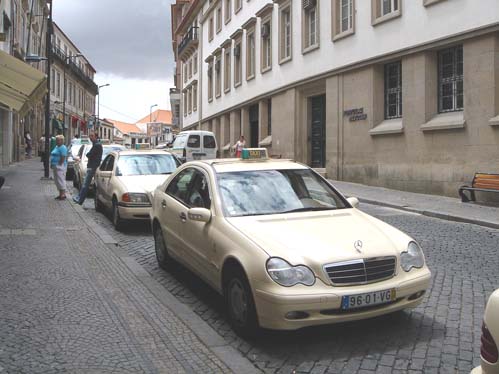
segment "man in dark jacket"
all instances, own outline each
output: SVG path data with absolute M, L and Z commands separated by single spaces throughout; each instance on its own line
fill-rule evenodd
M 95 132 L 91 132 L 89 135 L 90 140 L 91 140 L 93 145 L 89 152 L 86 155 L 87 159 L 88 159 L 86 175 L 82 186 L 78 195 L 73 197 L 73 201 L 78 204 L 82 205 L 85 200 L 90 184 L 92 181 L 97 169 L 100 165 L 102 158 L 103 149 L 101 145 Z

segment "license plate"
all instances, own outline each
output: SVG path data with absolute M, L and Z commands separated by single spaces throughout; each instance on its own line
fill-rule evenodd
M 362 294 L 343 296 L 342 299 L 341 309 L 345 310 L 348 309 L 353 309 L 382 304 L 393 302 L 396 298 L 396 294 L 395 289 L 389 289 L 391 290 L 386 290 L 366 293 Z

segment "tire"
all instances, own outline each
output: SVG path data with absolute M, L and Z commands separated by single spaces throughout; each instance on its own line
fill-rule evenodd
M 99 199 L 97 197 L 97 192 L 94 197 L 94 205 L 96 212 L 103 212 L 103 206 Z
M 160 268 L 167 270 L 171 264 L 172 260 L 168 252 L 166 243 L 165 242 L 161 227 L 158 225 L 156 225 L 153 233 L 155 246 L 155 250 L 157 262 Z
M 116 230 L 120 231 L 122 229 L 123 225 L 123 220 L 120 218 L 119 213 L 118 204 L 116 198 L 114 198 L 112 202 L 112 221 L 114 226 Z
M 226 308 L 230 323 L 235 332 L 240 336 L 246 338 L 254 337 L 260 330 L 258 323 L 255 305 L 250 285 L 245 275 L 241 269 L 231 270 L 224 287 L 224 292 Z
M 78 185 L 78 178 L 76 172 L 73 178 L 73 187 L 79 190 Z

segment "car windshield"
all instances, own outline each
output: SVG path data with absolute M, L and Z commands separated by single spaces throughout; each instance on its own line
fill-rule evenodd
M 103 152 L 101 161 L 104 160 L 104 159 L 110 152 L 115 151 L 119 151 L 127 149 L 123 146 L 104 146 L 103 148 Z
M 173 148 L 182 148 L 185 146 L 187 138 L 187 134 L 182 134 L 177 136 L 173 144 Z
M 171 154 L 135 154 L 131 155 L 123 155 L 119 157 L 116 171 L 116 175 L 120 176 L 145 175 L 170 174 L 177 168 L 178 164 L 177 160 Z
M 217 178 L 226 215 L 233 217 L 242 216 L 274 214 L 280 214 L 296 212 L 341 209 L 348 207 L 340 196 L 323 180 L 310 170 L 265 170 L 217 173 Z

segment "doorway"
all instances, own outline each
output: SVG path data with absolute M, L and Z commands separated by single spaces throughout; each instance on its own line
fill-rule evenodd
M 254 148 L 258 148 L 259 138 L 259 106 L 260 105 L 257 104 L 250 106 L 249 111 L 250 136 L 250 139 L 246 139 L 250 141 L 249 147 Z
M 326 133 L 325 120 L 326 115 L 325 100 L 326 99 L 325 95 L 310 97 L 311 113 L 311 167 L 316 168 L 325 168 Z

